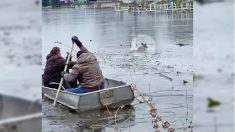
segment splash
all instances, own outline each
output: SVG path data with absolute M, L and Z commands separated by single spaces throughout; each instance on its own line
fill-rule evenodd
M 131 46 L 131 52 L 135 53 L 135 55 L 146 54 L 155 54 L 157 52 L 156 49 L 157 45 L 156 47 L 156 41 L 150 36 L 146 35 L 142 34 L 144 35 L 138 35 L 134 38 L 132 39 Z

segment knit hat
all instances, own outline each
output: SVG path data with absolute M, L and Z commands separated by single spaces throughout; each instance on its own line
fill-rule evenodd
M 51 55 L 56 55 L 60 50 L 60 48 L 58 47 L 53 47 L 51 51 L 50 52 Z
M 58 47 L 53 47 L 51 51 L 50 52 L 46 57 L 47 60 L 51 57 L 56 55 L 60 50 L 60 48 Z
M 85 51 L 78 51 L 77 54 L 77 58 L 82 54 L 87 52 Z

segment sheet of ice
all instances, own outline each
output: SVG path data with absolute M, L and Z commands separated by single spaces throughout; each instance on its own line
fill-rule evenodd
M 16 96 L 33 100 L 37 99 L 41 99 L 41 87 L 40 89 L 41 81 L 41 44 L 41 8 L 40 3 L 36 5 L 35 0 L 23 0 L 25 1 L 17 0 L 8 0 L 6 1 L 0 1 L 0 14 L 1 18 L 0 27 L 0 46 L 1 44 L 0 53 L 0 57 L 1 63 L 0 67 L 1 71 L 0 80 L 0 93 Z
M 234 73 L 233 69 L 234 59 L 234 52 L 233 37 L 234 33 L 232 29 L 234 23 L 232 14 L 233 10 L 232 2 L 223 2 L 221 3 L 216 3 L 200 6 L 197 4 L 193 4 L 195 5 L 194 16 L 194 56 L 194 60 L 196 79 L 194 83 L 194 125 L 195 131 L 205 132 L 222 131 L 233 131 L 233 127 L 234 123 L 233 118 L 233 99 Z M 207 108 L 207 98 L 210 97 L 221 102 L 221 106 L 217 108 L 211 109 Z

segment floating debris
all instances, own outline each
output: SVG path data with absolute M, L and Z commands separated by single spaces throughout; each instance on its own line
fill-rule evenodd
M 185 46 L 190 44 L 186 44 L 178 43 L 180 44 L 175 44 L 181 47 L 184 46 Z
M 212 108 L 220 106 L 221 103 L 220 102 L 209 97 L 207 98 L 208 102 L 208 108 Z
M 6 31 L 2 33 L 4 34 L 2 35 L 6 36 L 10 36 L 12 34 L 10 32 Z
M 177 71 L 177 73 L 176 71 L 177 75 L 181 74 L 183 72 Z
M 193 74 L 193 81 L 201 79 L 205 78 L 204 77 L 200 75 L 197 75 Z
M 162 74 L 163 73 L 159 73 L 159 75 L 171 81 L 173 81 L 173 79 L 167 76 Z
M 219 72 L 222 72 L 222 69 L 220 68 L 216 70 Z
M 183 83 L 184 85 L 188 83 L 188 81 L 184 80 L 183 79 Z
M 41 3 L 39 2 L 41 1 L 37 0 L 35 2 L 36 5 L 39 5 Z

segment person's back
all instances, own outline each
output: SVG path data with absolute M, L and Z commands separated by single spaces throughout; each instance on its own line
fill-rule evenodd
M 102 88 L 99 88 L 99 85 L 104 81 L 104 76 L 103 78 L 102 72 L 96 58 L 93 53 L 87 52 L 88 53 L 83 53 L 78 57 L 77 62 L 73 68 L 76 68 L 78 72 L 79 70 L 78 80 L 81 86 L 85 87 L 89 92 L 92 91 L 98 90 L 103 88 L 103 86 L 100 86 Z
M 44 70 L 43 79 L 43 84 L 46 86 L 50 86 L 51 83 L 56 82 L 54 83 L 59 83 L 61 78 L 61 73 L 64 69 L 66 61 L 63 57 L 61 57 L 60 49 L 57 47 L 53 47 L 49 54 L 47 55 L 46 60 L 47 58 L 46 65 Z M 65 81 L 63 84 L 63 86 L 66 88 L 70 88 L 69 83 L 68 85 Z
M 81 50 L 81 51 L 78 52 L 77 57 L 77 61 L 75 65 L 73 66 L 72 70 L 69 74 L 65 74 L 64 77 L 65 80 L 70 81 L 78 80 L 80 85 L 88 92 L 97 91 L 95 90 L 103 89 L 104 87 L 104 78 L 102 74 L 102 72 L 98 63 L 97 59 L 94 54 L 90 52 L 83 46 L 79 40 L 76 40 L 80 42 L 75 42 Z

